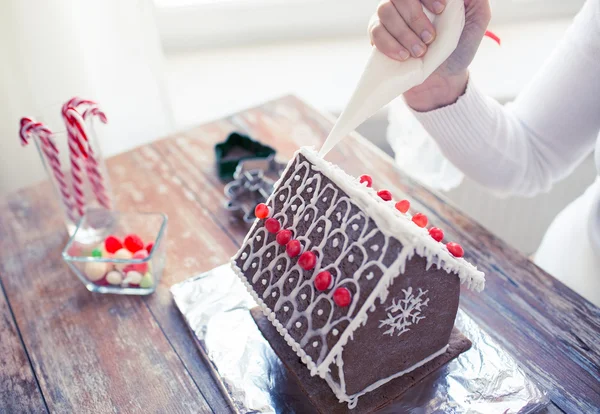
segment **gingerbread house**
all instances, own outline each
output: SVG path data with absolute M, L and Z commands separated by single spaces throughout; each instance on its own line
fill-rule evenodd
M 462 248 L 457 243 L 445 243 L 442 229 L 427 228 L 427 218 L 421 214 L 410 215 L 408 200 L 394 200 L 387 190 L 375 190 L 370 176 L 355 179 L 322 158 L 312 149 L 302 147 L 289 163 L 266 205 L 256 206 L 257 218 L 238 252 L 232 259 L 232 266 L 273 325 L 310 371 L 324 379 L 341 402 L 347 402 L 350 408 L 355 406 L 359 397 L 396 378 L 412 371 L 446 351 L 458 308 L 461 283 L 478 292 L 484 288 L 484 274 L 462 258 Z

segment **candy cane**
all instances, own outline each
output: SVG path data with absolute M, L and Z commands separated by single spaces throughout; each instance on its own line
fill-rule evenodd
M 93 148 L 88 145 L 88 156 L 86 166 L 91 185 L 97 200 L 105 208 L 110 209 L 110 200 L 107 195 L 106 189 L 103 182 L 103 178 L 97 161 L 94 155 Z M 103 123 L 107 123 L 107 118 L 104 112 L 102 112 L 96 104 L 88 108 L 83 114 L 83 119 L 85 120 L 93 116 L 97 116 Z
M 47 160 L 49 166 L 58 185 L 60 196 L 68 216 L 72 222 L 76 222 L 76 216 L 73 207 L 70 191 L 63 172 L 61 166 L 58 149 L 52 139 L 52 132 L 46 126 L 41 123 L 33 121 L 29 118 L 22 118 L 20 122 L 20 134 L 21 142 L 23 146 L 27 145 L 32 134 L 37 136 L 41 143 L 40 147 Z
M 71 177 L 72 191 L 75 202 L 76 208 L 79 214 L 83 215 L 85 204 L 85 198 L 83 178 L 83 173 L 80 162 L 81 157 L 87 156 L 85 149 L 85 141 L 82 127 L 84 122 L 81 118 L 81 116 L 75 109 L 70 107 L 66 108 L 63 107 L 63 116 L 67 129 L 69 151 L 71 167 Z
M 78 106 L 86 105 L 90 106 L 83 114 L 89 116 L 96 115 L 100 118 L 102 122 L 106 122 L 106 117 L 104 113 L 100 111 L 95 102 L 75 97 L 63 105 L 63 116 L 68 129 L 72 169 L 74 176 L 73 182 L 83 184 L 81 173 L 81 165 L 78 163 L 81 157 L 85 158 L 86 165 L 86 169 L 93 193 L 100 204 L 105 208 L 110 209 L 110 200 L 107 194 L 99 167 L 98 163 L 93 153 L 93 149 L 89 145 L 86 131 L 84 118 L 79 113 L 77 109 Z M 79 194 L 83 197 L 81 202 L 85 202 L 84 196 L 83 192 L 76 189 L 77 185 L 74 185 L 75 200 L 78 200 Z

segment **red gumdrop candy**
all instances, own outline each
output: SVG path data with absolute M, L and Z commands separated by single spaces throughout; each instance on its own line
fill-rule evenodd
M 443 230 L 435 227 L 433 227 L 429 229 L 429 233 L 432 238 L 437 241 L 440 242 L 442 241 L 444 237 L 444 233 Z
M 360 180 L 359 178 L 361 184 L 366 183 L 367 188 L 368 187 L 372 187 L 372 178 L 368 175 L 364 175 L 360 176 Z
M 418 226 L 422 228 L 426 227 L 428 221 L 427 217 L 424 214 L 418 213 L 412 217 L 412 221 Z
M 392 195 L 390 191 L 386 190 L 381 190 L 377 192 L 377 195 L 385 201 L 391 201 L 392 199 Z
M 105 249 L 108 253 L 114 254 L 117 251 L 124 247 L 122 243 L 116 236 L 110 235 L 105 239 L 104 245 Z
M 464 252 L 463 248 L 457 243 L 451 242 L 446 244 L 446 246 L 449 252 L 454 256 L 458 258 L 459 258 L 463 257 L 464 253 Z
M 337 306 L 342 307 L 346 307 L 350 305 L 351 301 L 351 294 L 350 292 L 347 288 L 341 287 L 335 290 L 333 295 L 333 299 Z
M 323 291 L 327 290 L 330 286 L 332 281 L 332 277 L 330 272 L 328 271 L 322 271 L 317 274 L 317 275 L 314 281 L 314 285 L 317 290 L 319 291 Z
M 317 258 L 315 254 L 312 252 L 308 251 L 301 254 L 298 260 L 298 263 L 303 269 L 308 271 L 313 269 L 316 265 Z
M 401 200 L 395 204 L 395 208 L 402 213 L 407 213 L 410 207 L 410 202 L 407 200 Z
M 276 236 L 276 240 L 278 244 L 283 245 L 287 245 L 289 241 L 290 241 L 292 237 L 292 233 L 290 230 L 284 229 L 278 232 Z
M 260 219 L 264 219 L 268 217 L 269 215 L 269 208 L 266 204 L 262 203 L 259 203 L 255 208 L 255 216 Z
M 265 221 L 265 227 L 267 231 L 274 234 L 278 232 L 280 230 L 281 226 L 278 220 L 274 218 L 270 218 Z
M 286 246 L 286 251 L 289 256 L 293 258 L 299 255 L 301 251 L 301 245 L 299 241 L 294 239 L 294 240 L 289 241 Z
M 151 242 L 146 245 L 145 250 L 149 253 L 151 253 L 153 248 L 154 243 L 152 242 Z
M 134 234 L 130 234 L 125 237 L 124 242 L 124 247 L 132 253 L 134 253 L 140 250 L 144 249 L 144 244 L 141 238 L 138 236 Z

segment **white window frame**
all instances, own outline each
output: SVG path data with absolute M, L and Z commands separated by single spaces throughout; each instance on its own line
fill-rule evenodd
M 167 52 L 226 46 L 239 46 L 252 43 L 266 43 L 287 40 L 309 39 L 318 37 L 351 36 L 366 34 L 367 24 L 370 17 L 380 0 L 254 0 L 250 1 L 224 0 L 216 0 L 210 3 L 196 3 L 192 0 L 174 0 L 174 6 L 169 6 L 169 0 L 157 0 L 157 22 L 162 43 Z M 586 0 L 492 0 L 493 25 L 531 20 L 572 17 Z

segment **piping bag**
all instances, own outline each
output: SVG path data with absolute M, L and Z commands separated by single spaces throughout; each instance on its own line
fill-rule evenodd
M 352 96 L 346 107 L 338 119 L 320 150 L 319 154 L 322 158 L 340 141 L 362 123 L 394 99 L 410 89 L 424 82 L 453 52 L 457 46 L 465 24 L 464 0 L 449 0 L 444 11 L 439 15 L 435 15 L 424 9 L 425 13 L 432 23 L 436 31 L 437 36 L 433 43 L 428 46 L 427 54 L 420 58 L 411 58 L 403 62 L 391 59 L 379 51 L 374 46 L 364 71 Z

